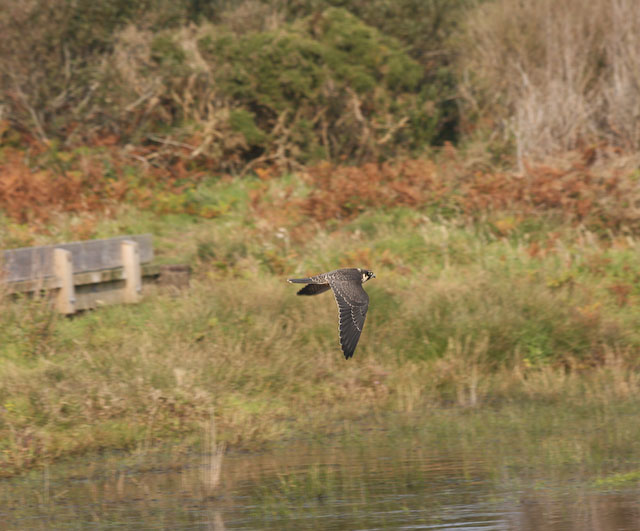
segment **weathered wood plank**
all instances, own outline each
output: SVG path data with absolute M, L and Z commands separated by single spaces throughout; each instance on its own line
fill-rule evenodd
M 125 291 L 125 280 L 117 280 L 94 284 L 87 284 L 77 287 L 76 292 L 76 310 L 89 310 L 108 305 L 119 304 L 123 302 Z
M 72 262 L 74 274 L 123 267 L 121 245 L 123 241 L 129 240 L 137 242 L 139 247 L 140 263 L 149 263 L 153 258 L 152 238 L 150 234 L 144 235 L 124 236 L 108 239 L 66 243 L 56 245 L 24 248 L 0 251 L 0 268 L 2 280 L 10 283 L 55 277 L 53 254 L 55 249 L 64 249 L 71 252 Z
M 139 245 L 136 241 L 126 240 L 121 243 L 122 260 L 125 276 L 125 287 L 123 297 L 123 302 L 128 303 L 137 303 L 140 299 L 142 286 L 140 262 Z
M 73 274 L 73 282 L 77 293 L 82 286 L 88 285 L 121 281 L 125 279 L 124 267 L 122 267 L 98 271 L 93 271 Z M 29 292 L 57 289 L 59 285 L 57 278 L 54 276 L 41 279 L 33 279 L 10 283 L 6 284 L 6 292 L 10 293 Z M 141 264 L 141 275 L 143 279 L 153 277 L 158 277 L 161 273 L 161 266 L 154 264 Z
M 75 313 L 75 291 L 73 281 L 72 256 L 70 251 L 63 249 L 55 249 L 53 253 L 54 270 L 56 279 L 58 284 L 58 292 L 56 296 L 56 308 L 60 313 L 67 314 Z

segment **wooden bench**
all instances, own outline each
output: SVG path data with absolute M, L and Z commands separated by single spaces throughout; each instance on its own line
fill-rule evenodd
M 57 310 L 65 314 L 69 314 L 107 304 L 139 302 L 141 296 L 143 279 L 157 276 L 160 269 L 152 264 L 153 251 L 151 234 L 130 236 L 123 236 L 107 239 L 86 241 L 0 251 L 0 277 L 9 293 L 53 291 Z

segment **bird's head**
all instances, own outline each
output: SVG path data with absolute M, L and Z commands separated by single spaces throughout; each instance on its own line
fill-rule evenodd
M 366 282 L 372 278 L 376 278 L 374 273 L 373 272 L 369 270 L 363 269 L 362 271 L 361 269 L 362 277 L 362 283 Z

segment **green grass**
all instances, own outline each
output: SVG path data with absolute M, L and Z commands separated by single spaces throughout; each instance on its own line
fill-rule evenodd
M 640 276 L 637 240 L 600 239 L 570 226 L 555 224 L 556 241 L 542 253 L 530 253 L 531 241 L 546 241 L 547 223 L 530 222 L 528 231 L 505 238 L 478 224 L 439 220 L 405 208 L 370 211 L 333 230 L 316 226 L 296 238 L 297 222 L 258 216 L 246 202 L 256 181 L 211 182 L 199 193 L 229 207 L 213 220 L 181 215 L 159 215 L 123 206 L 115 217 L 97 220 L 96 238 L 126 233 L 153 232 L 157 261 L 190 263 L 194 270 L 191 289 L 178 295 L 149 287 L 140 305 L 107 307 L 68 318 L 51 313 L 48 300 L 2 299 L 0 318 L 0 457 L 2 474 L 14 473 L 44 460 L 100 449 L 149 448 L 163 439 L 192 444 L 214 407 L 220 438 L 233 446 L 250 448 L 304 434 L 315 436 L 342 431 L 345 421 L 385 414 L 412 415 L 427 408 L 453 404 L 465 408 L 506 401 L 528 401 L 601 405 L 640 397 L 636 355 L 640 342 L 637 280 Z M 300 299 L 284 279 L 347 265 L 369 267 L 378 277 L 367 285 L 371 300 L 367 323 L 354 359 L 345 362 L 338 346 L 335 302 L 330 295 Z M 57 232 L 37 237 L 37 244 L 73 238 L 72 224 L 82 223 L 83 217 L 61 217 Z M 268 193 L 275 198 L 297 182 L 293 177 L 268 182 Z M 621 299 L 619 285 L 630 286 Z

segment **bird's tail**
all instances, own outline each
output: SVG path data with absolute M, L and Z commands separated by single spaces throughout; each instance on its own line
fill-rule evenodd
M 312 282 L 312 279 L 310 278 L 303 278 L 299 279 L 288 279 L 288 282 L 293 283 L 308 283 Z

